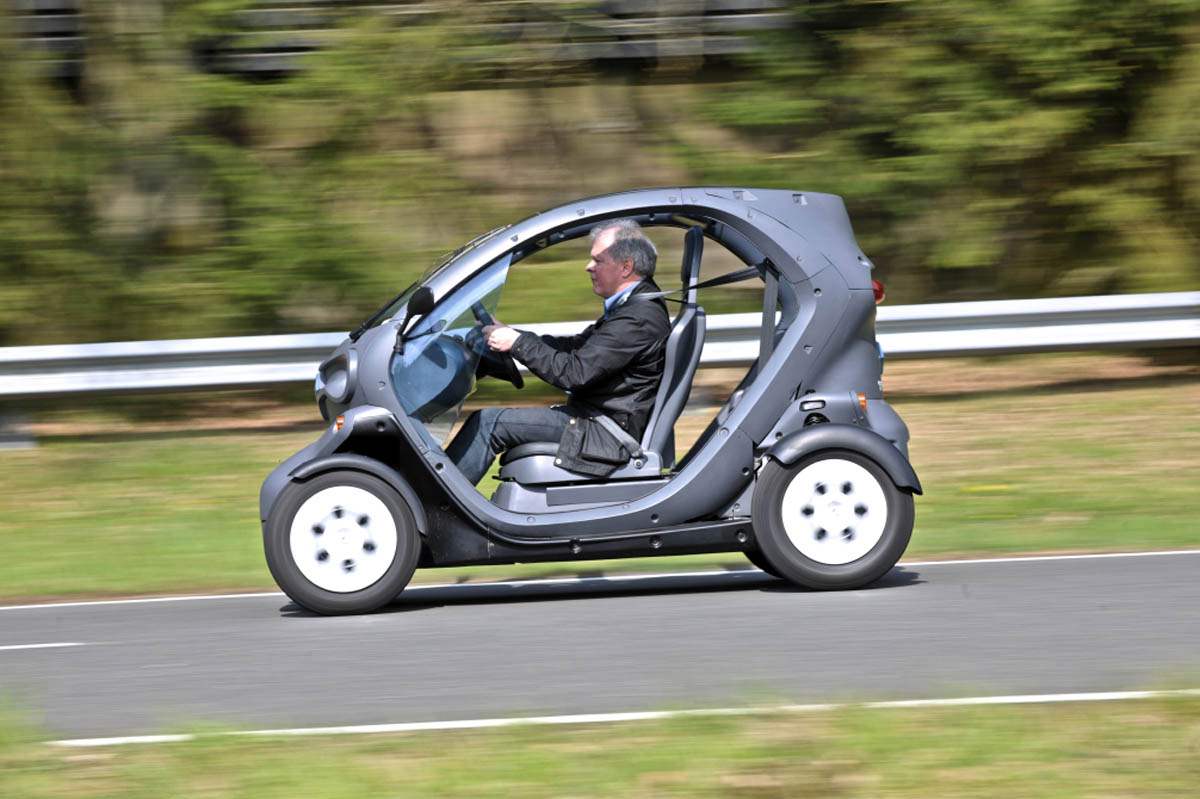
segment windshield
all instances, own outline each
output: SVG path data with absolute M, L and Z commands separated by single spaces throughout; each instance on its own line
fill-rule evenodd
M 445 442 L 459 414 L 463 401 L 474 391 L 477 367 L 485 346 L 480 330 L 483 324 L 490 323 L 498 305 L 510 263 L 510 255 L 505 255 L 440 300 L 432 312 L 421 319 L 407 336 L 403 353 L 397 353 L 392 360 L 391 377 L 394 392 L 406 413 L 424 426 L 439 445 Z
M 407 302 L 412 293 L 418 286 L 422 285 L 433 275 L 463 254 L 477 247 L 502 231 L 508 229 L 512 225 L 505 225 L 489 231 L 473 239 L 454 250 L 443 254 L 427 268 L 420 278 L 382 306 L 362 323 L 357 333 L 378 324 L 389 322 Z

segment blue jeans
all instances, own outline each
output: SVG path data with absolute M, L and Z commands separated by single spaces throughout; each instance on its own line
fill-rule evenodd
M 558 442 L 573 415 L 564 405 L 547 408 L 489 408 L 474 412 L 444 451 L 472 484 L 476 484 L 485 476 L 497 454 L 524 443 L 537 442 Z

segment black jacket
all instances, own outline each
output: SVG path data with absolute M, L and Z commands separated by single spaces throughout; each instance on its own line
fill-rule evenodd
M 569 392 L 568 406 L 582 418 L 588 419 L 588 406 L 599 410 L 614 420 L 636 440 L 640 440 L 652 411 L 664 368 L 664 349 L 671 325 L 665 303 L 661 299 L 633 300 L 639 294 L 661 291 L 652 279 L 644 279 L 633 291 L 609 312 L 579 334 L 572 336 L 539 336 L 527 331 L 522 331 L 512 348 L 512 354 L 541 379 Z M 566 456 L 563 465 L 572 470 L 604 475 L 625 460 L 612 448 L 616 441 L 596 423 L 588 423 L 581 429 L 572 425 L 564 435 L 560 457 Z M 604 465 L 593 469 L 575 459 L 595 460 L 597 455 Z

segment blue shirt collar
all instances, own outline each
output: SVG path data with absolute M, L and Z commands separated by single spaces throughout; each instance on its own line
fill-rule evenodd
M 605 316 L 639 285 L 643 282 L 641 280 L 633 284 L 604 300 L 604 314 Z

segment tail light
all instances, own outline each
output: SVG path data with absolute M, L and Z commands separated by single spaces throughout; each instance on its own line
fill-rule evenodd
M 872 285 L 875 303 L 878 304 L 884 301 L 886 296 L 883 284 L 876 280 L 872 280 Z

